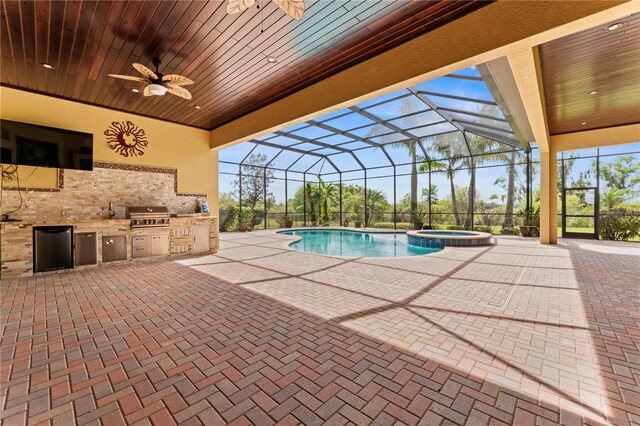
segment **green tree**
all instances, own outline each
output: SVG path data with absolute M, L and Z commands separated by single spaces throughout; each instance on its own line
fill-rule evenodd
M 466 145 L 462 137 L 460 132 L 454 132 L 426 138 L 424 143 L 431 148 L 430 156 L 433 158 L 444 157 L 444 160 L 428 160 L 424 159 L 419 169 L 420 172 L 424 172 L 429 171 L 429 165 L 432 171 L 444 171 L 450 183 L 451 206 L 456 225 L 461 225 L 462 221 L 458 209 L 458 199 L 454 182 L 454 177 L 459 170 L 461 170 L 465 162 L 463 157 L 458 154 L 461 152 L 468 152 Z
M 248 158 L 246 164 L 242 165 L 241 170 L 241 178 L 236 179 L 232 184 L 235 189 L 232 193 L 233 196 L 240 200 L 242 206 L 249 207 L 251 211 L 255 211 L 256 207 L 261 207 L 265 200 L 265 192 L 266 194 L 266 203 L 268 209 L 275 201 L 275 196 L 269 190 L 269 186 L 274 180 L 274 174 L 273 170 L 264 168 L 268 159 L 266 155 L 258 153 L 254 153 Z
M 342 205 L 343 212 L 347 213 L 344 217 L 348 220 L 363 220 L 364 202 L 364 191 L 362 187 L 358 185 L 347 185 L 343 186 Z
M 399 148 L 406 150 L 409 154 L 411 161 L 410 192 L 410 209 L 412 213 L 417 212 L 418 206 L 418 158 L 417 151 L 419 141 L 411 139 L 389 143 L 388 146 Z M 409 114 L 420 109 L 418 103 L 413 96 L 408 96 L 403 99 L 403 103 L 400 109 L 402 115 Z M 376 137 L 381 134 L 387 133 L 389 130 L 386 126 L 378 124 L 372 127 L 365 137 L 370 138 Z M 413 116 L 409 116 L 402 119 L 403 123 L 399 127 L 413 127 L 420 124 L 415 122 L 420 120 Z
M 319 202 L 321 209 L 321 213 L 322 219 L 325 225 L 329 224 L 331 217 L 331 209 L 333 205 L 337 196 L 339 187 L 332 183 L 325 183 L 320 177 L 316 190 L 317 194 L 316 195 L 317 201 Z
M 562 188 L 563 182 L 568 183 L 567 181 L 571 174 L 574 165 L 576 160 L 575 152 L 569 152 L 566 157 L 563 158 L 561 170 L 565 170 L 563 175 L 562 172 L 558 172 L 557 189 L 558 194 L 562 194 Z
M 470 181 L 468 191 L 467 213 L 464 225 L 467 229 L 471 229 L 473 220 L 473 202 L 476 198 L 475 171 L 478 166 L 500 157 L 501 153 L 495 154 L 490 154 L 502 145 L 499 142 L 467 132 L 468 143 L 474 147 L 476 152 L 482 153 L 485 155 L 473 155 L 468 159 L 469 167 Z M 495 111 L 488 111 L 484 108 L 480 111 L 485 114 L 490 114 L 497 115 Z M 513 200 L 507 200 L 507 204 L 511 203 L 511 214 L 513 214 Z M 513 194 L 513 187 L 508 194 Z M 511 178 L 508 180 L 511 182 Z
M 636 156 L 630 155 L 618 156 L 613 162 L 601 162 L 600 167 L 600 175 L 609 189 L 610 197 L 607 201 L 611 201 L 618 200 L 622 197 L 618 204 L 622 204 L 626 198 L 635 196 L 638 192 L 637 188 L 640 186 L 640 159 Z M 617 206 L 615 205 L 608 207 L 611 208 Z
M 220 192 L 219 195 L 219 208 L 222 209 L 226 209 L 237 206 L 237 204 L 238 204 L 236 200 L 230 193 L 226 192 Z
M 316 224 L 319 215 L 320 199 L 320 194 L 318 190 L 318 184 L 311 182 L 307 182 L 304 188 L 304 195 L 305 201 L 308 207 L 306 212 L 313 226 Z
M 605 192 L 600 194 L 600 202 L 601 208 L 612 209 L 624 203 L 625 195 L 625 190 L 615 188 L 611 188 Z
M 427 204 L 434 204 L 439 201 L 438 190 L 437 185 L 431 184 L 428 188 L 426 187 L 422 189 L 421 193 L 421 197 L 420 201 L 421 201 Z
M 516 163 L 521 154 L 514 150 L 508 153 L 497 154 L 497 158 L 508 158 L 507 177 L 500 176 L 494 181 L 494 185 L 499 187 L 505 190 L 506 194 L 502 196 L 502 202 L 506 202 L 503 224 L 503 228 L 512 228 L 514 225 L 514 213 L 515 203 L 523 200 L 526 195 L 526 188 L 527 182 L 521 178 L 527 173 L 519 173 Z M 535 168 L 531 167 L 532 179 L 535 172 Z
M 374 189 L 367 189 L 367 196 L 368 214 L 366 220 L 366 226 L 369 226 L 372 221 L 374 217 L 381 217 L 382 215 L 390 206 L 386 198 L 386 195 L 383 191 Z
M 514 216 L 514 200 L 516 195 L 515 192 L 516 166 L 515 165 L 517 152 L 513 150 L 510 155 L 508 169 L 508 178 L 506 191 L 507 192 L 504 221 L 503 222 L 503 228 L 513 228 L 514 224 L 513 218 Z
M 628 189 L 640 185 L 640 158 L 632 155 L 625 155 L 616 158 L 613 162 L 600 164 L 600 174 L 609 187 L 619 189 Z

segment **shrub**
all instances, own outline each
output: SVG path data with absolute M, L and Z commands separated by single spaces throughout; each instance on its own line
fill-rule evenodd
M 394 228 L 394 224 L 391 222 L 375 222 L 371 224 L 371 227 L 376 228 L 385 228 L 387 229 L 392 228 L 390 229 Z
M 220 232 L 228 232 L 235 229 L 238 216 L 238 212 L 239 210 L 237 206 L 233 206 L 226 209 L 220 209 L 219 216 L 220 214 L 220 221 L 219 228 Z
M 256 216 L 255 212 L 252 211 L 247 209 L 242 210 L 241 214 L 239 210 L 238 211 L 238 222 L 241 223 L 249 223 L 255 226 Z
M 370 226 L 374 228 L 379 228 L 391 229 L 395 228 L 393 222 L 376 222 L 370 225 Z M 406 230 L 412 229 L 412 224 L 408 223 L 404 223 L 400 222 L 401 223 L 396 223 L 396 228 L 399 229 L 408 229 Z
M 474 230 L 480 232 L 492 233 L 492 228 L 489 226 L 476 226 L 475 225 Z
M 640 212 L 630 209 L 620 207 L 606 210 L 600 220 L 600 238 L 608 240 L 627 241 L 636 237 L 640 236 Z
M 464 226 L 458 225 L 451 225 L 446 227 L 447 230 L 465 230 L 466 228 Z
M 280 228 L 286 228 L 291 227 L 294 219 L 291 215 L 287 215 L 282 213 L 278 213 L 276 216 L 276 222 Z
M 516 228 L 512 227 L 504 227 L 506 228 L 502 228 L 501 233 L 503 235 L 518 235 L 519 233 L 519 232 Z
M 261 209 L 250 210 L 251 214 L 251 220 L 248 222 L 251 222 L 253 228 L 254 228 L 261 224 L 263 220 L 264 215 L 264 211 L 265 210 Z M 246 211 L 246 209 L 242 211 Z
M 531 207 L 527 208 L 523 206 L 516 214 L 522 221 L 523 226 L 535 227 L 539 228 L 540 224 L 540 216 L 539 207 L 535 208 Z

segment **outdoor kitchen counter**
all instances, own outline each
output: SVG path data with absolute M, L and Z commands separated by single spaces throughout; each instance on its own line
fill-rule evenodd
M 218 249 L 218 216 L 187 216 L 187 217 L 171 217 L 167 228 L 131 228 L 131 219 L 95 219 L 73 220 L 55 220 L 43 222 L 0 222 L 0 278 L 7 278 L 33 275 L 33 226 L 73 226 L 73 233 L 90 232 L 95 232 L 97 237 L 98 265 L 102 265 L 102 236 L 125 236 L 127 249 L 127 260 L 121 262 L 132 261 L 131 237 L 135 235 L 156 235 L 162 233 L 170 235 L 170 242 L 171 256 L 180 256 L 192 254 L 193 230 L 208 227 L 209 233 L 209 252 L 216 253 Z M 83 269 L 92 266 L 78 266 L 76 269 Z M 136 261 L 148 258 L 141 258 Z

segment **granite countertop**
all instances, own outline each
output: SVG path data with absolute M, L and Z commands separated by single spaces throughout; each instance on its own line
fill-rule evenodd
M 72 219 L 66 220 L 62 219 L 45 221 L 14 221 L 0 222 L 1 225 L 6 226 L 24 227 L 29 226 L 68 226 L 72 225 L 98 223 L 111 223 L 115 225 L 130 225 L 130 219 L 122 219 L 114 218 L 112 219 Z
M 209 216 L 191 215 L 186 215 L 188 216 L 183 216 L 173 217 L 169 218 L 172 220 L 179 219 L 203 219 L 207 220 L 211 219 L 215 219 L 218 217 L 216 216 Z
M 123 225 L 130 226 L 130 219 L 120 218 L 116 218 L 108 219 L 104 218 L 90 219 L 72 219 L 66 220 L 61 218 L 61 219 L 46 221 L 12 221 L 0 222 L 0 225 L 7 227 L 14 227 L 16 228 L 34 226 L 59 226 L 80 225 L 84 225 L 96 223 L 106 223 L 116 225 Z M 217 219 L 217 216 L 190 216 L 172 217 L 171 216 L 170 221 L 185 219 L 210 220 Z

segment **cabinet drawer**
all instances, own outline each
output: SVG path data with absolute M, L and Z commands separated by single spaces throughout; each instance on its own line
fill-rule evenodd
M 148 245 L 149 241 L 149 237 L 147 236 L 133 236 L 132 239 L 132 243 L 133 247 L 139 247 L 143 246 L 145 247 Z
M 133 246 L 132 249 L 132 257 L 135 258 L 149 256 L 150 252 L 149 248 L 145 245 L 146 246 Z

